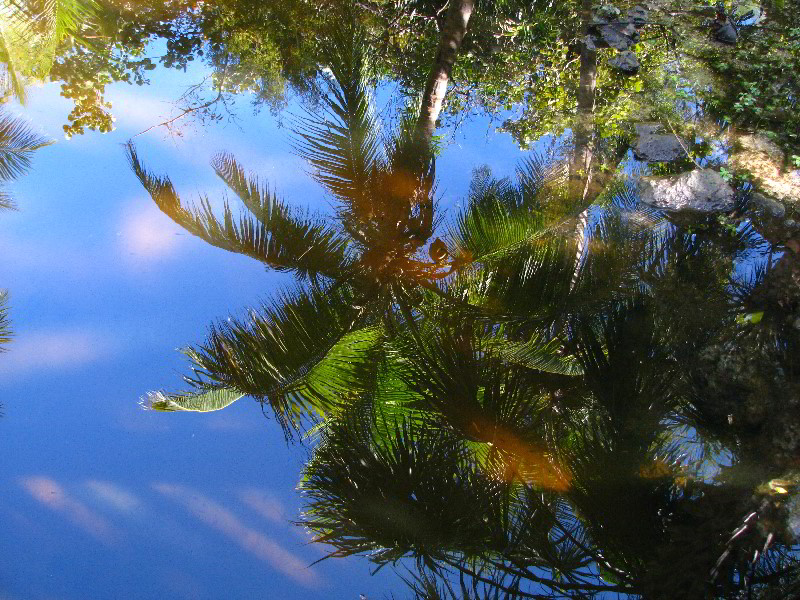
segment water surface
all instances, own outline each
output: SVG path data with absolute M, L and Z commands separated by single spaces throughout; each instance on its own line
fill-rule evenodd
M 800 65 L 800 6 L 791 1 L 712 6 L 664 1 L 597 7 L 585 2 L 281 2 L 29 2 L 2 0 L 0 131 L 0 286 L 6 290 L 0 315 L 1 473 L 0 598 L 745 598 L 798 597 L 800 352 L 798 69 Z

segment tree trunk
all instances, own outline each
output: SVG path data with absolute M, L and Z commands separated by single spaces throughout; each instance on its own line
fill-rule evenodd
M 577 113 L 576 120 L 573 126 L 573 140 L 574 146 L 569 168 L 570 190 L 570 201 L 577 205 L 585 202 L 591 180 L 591 166 L 593 155 L 593 139 L 595 98 L 597 67 L 597 52 L 588 48 L 585 42 L 592 16 L 591 0 L 583 0 L 583 17 L 580 65 L 580 77 L 577 98 Z
M 432 139 L 453 66 L 466 33 L 470 17 L 474 9 L 474 0 L 449 0 L 449 6 L 444 20 L 437 54 L 426 84 L 423 96 L 421 109 L 416 128 L 418 139 L 427 143 Z
M 577 244 L 575 267 L 571 283 L 571 288 L 575 286 L 585 257 L 589 212 L 586 202 L 592 178 L 592 164 L 594 145 L 594 117 L 597 65 L 597 53 L 586 45 L 586 40 L 592 15 L 592 0 L 582 0 L 583 19 L 580 64 L 580 77 L 577 98 L 577 114 L 573 129 L 573 151 L 569 167 L 569 203 L 573 208 L 584 207 L 578 218 L 575 231 Z

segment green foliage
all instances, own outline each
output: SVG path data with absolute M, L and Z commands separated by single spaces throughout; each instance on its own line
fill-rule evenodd
M 30 168 L 32 156 L 35 151 L 52 143 L 52 142 L 36 133 L 24 120 L 7 115 L 0 107 L 0 184 L 11 181 L 22 175 Z M 15 205 L 10 195 L 0 186 L 0 209 L 13 209 Z
M 130 142 L 127 148 L 129 161 L 134 172 L 160 209 L 182 227 L 215 246 L 252 257 L 277 270 L 295 270 L 300 277 L 313 273 L 330 276 L 340 272 L 345 258 L 346 241 L 320 219 L 307 216 L 285 204 L 255 177 L 248 177 L 240 165 L 229 155 L 216 156 L 212 164 L 218 175 L 241 200 L 248 211 L 235 220 L 229 204 L 225 201 L 222 220 L 217 218 L 207 197 L 202 198 L 200 207 L 183 206 L 169 178 L 156 176 L 148 172 L 140 162 L 134 145 Z
M 346 370 L 364 368 L 376 334 L 370 330 L 358 332 L 359 310 L 353 306 L 352 294 L 345 289 L 314 292 L 297 291 L 285 295 L 272 305 L 263 306 L 260 314 L 253 311 L 247 321 L 231 320 L 214 325 L 205 344 L 185 351 L 194 366 L 194 375 L 186 381 L 201 390 L 212 387 L 236 390 L 271 405 L 279 422 L 286 428 L 300 426 L 298 419 L 323 414 L 335 405 L 339 394 L 344 395 L 350 391 L 354 376 Z M 329 378 L 332 369 L 336 375 Z
M 800 119 L 796 105 L 800 89 L 796 75 L 800 68 L 800 26 L 796 4 L 788 3 L 782 6 L 776 3 L 765 11 L 766 18 L 756 25 L 742 27 L 736 47 L 720 52 L 707 51 L 704 58 L 719 77 L 716 87 L 709 93 L 704 93 L 714 114 L 726 117 L 735 124 L 750 129 L 756 129 L 774 134 L 775 140 L 789 155 L 796 154 L 800 146 Z
M 546 214 L 545 206 L 553 207 L 556 203 L 547 201 L 552 189 L 551 185 L 564 175 L 563 170 L 546 165 L 539 159 L 528 159 L 518 169 L 518 186 L 513 186 L 509 180 L 495 180 L 487 169 L 474 171 L 467 200 L 467 209 L 460 214 L 448 233 L 455 254 L 467 261 L 482 262 L 486 260 L 495 260 L 508 253 L 547 234 L 554 219 Z
M 0 353 L 7 351 L 5 347 L 11 340 L 12 333 L 11 330 L 10 320 L 8 315 L 9 311 L 8 301 L 9 297 L 7 290 L 0 290 Z
M 724 471 L 736 485 L 712 479 L 709 459 L 687 459 L 681 433 L 708 447 L 723 440 L 751 461 L 759 455 L 743 427 L 734 432 L 720 421 L 714 388 L 702 366 L 729 335 L 752 355 L 781 352 L 790 357 L 798 342 L 781 309 L 752 307 L 752 289 L 769 282 L 765 272 L 743 274 L 741 259 L 764 247 L 747 225 L 712 217 L 686 222 L 639 204 L 634 189 L 616 181 L 593 207 L 571 196 L 567 168 L 531 160 L 520 166 L 516 181 L 494 179 L 486 168 L 475 171 L 466 208 L 445 228 L 437 230 L 433 150 L 415 134 L 410 114 L 388 141 L 380 134 L 370 93 L 384 56 L 369 44 L 372 20 L 351 19 L 319 44 L 329 68 L 317 106 L 294 122 L 298 149 L 333 200 L 339 218 L 335 226 L 301 219 L 229 156 L 218 156 L 213 167 L 247 210 L 237 224 L 228 205 L 218 220 L 206 198 L 199 209 L 182 205 L 169 179 L 149 174 L 129 145 L 130 165 L 160 208 L 178 223 L 208 242 L 297 273 L 301 284 L 247 315 L 213 325 L 205 342 L 187 350 L 194 372 L 185 379 L 193 392 L 150 395 L 154 409 L 215 410 L 247 394 L 269 406 L 288 434 L 310 424 L 315 446 L 299 487 L 309 502 L 302 521 L 337 556 L 367 554 L 380 566 L 411 557 L 422 575 L 414 589 L 422 597 L 461 596 L 490 597 L 511 597 L 600 598 L 615 594 L 649 597 L 724 597 L 752 592 L 750 557 L 776 546 L 760 563 L 769 573 L 774 555 L 784 551 L 785 522 L 770 512 L 777 506 L 753 498 L 756 476 L 735 464 Z M 598 104 L 600 114 L 616 104 L 624 118 L 641 81 L 619 80 Z M 601 152 L 625 134 L 621 124 L 606 116 Z M 703 552 L 687 553 L 685 541 L 702 530 Z M 759 528 L 731 537 L 752 514 L 759 514 Z M 376 20 L 396 3 L 370 3 Z M 424 45 L 431 37 L 406 34 L 401 43 Z M 430 2 L 414 3 L 424 16 L 436 8 Z M 782 377 L 795 377 L 784 356 Z M 741 327 L 741 313 L 759 327 Z M 775 470 L 788 464 L 773 457 Z
M 86 43 L 83 33 L 90 27 L 99 7 L 93 0 L 47 0 L 35 3 L 29 3 L 18 0 L 7 0 L 1 8 L 3 20 L 0 26 L 0 61 L 5 62 L 7 71 L 10 77 L 13 94 L 24 104 L 26 96 L 24 87 L 26 79 L 43 80 L 49 74 L 55 60 L 59 44 L 66 40 L 80 40 Z
M 0 180 L 9 181 L 17 178 L 27 171 L 30 167 L 32 155 L 35 151 L 52 143 L 36 133 L 24 120 L 0 113 Z
M 207 86 L 203 81 L 183 98 L 181 109 L 190 110 L 199 118 L 221 119 L 216 105 L 220 98 L 252 92 L 255 107 L 265 105 L 275 112 L 286 104 L 288 89 L 310 98 L 315 95 L 315 79 L 319 70 L 317 40 L 326 21 L 335 21 L 331 15 L 337 13 L 334 4 L 324 9 L 316 3 L 299 0 L 277 4 L 243 0 L 196 4 L 188 0 L 166 3 L 145 0 L 133 6 L 115 2 L 103 2 L 96 14 L 81 23 L 82 36 L 66 38 L 59 44 L 50 74 L 51 78 L 62 82 L 62 95 L 74 101 L 74 106 L 64 130 L 67 137 L 84 133 L 87 129 L 107 132 L 113 129 L 112 107 L 104 98 L 105 86 L 119 81 L 140 85 L 148 83 L 147 75 L 160 63 L 165 67 L 184 70 L 195 60 L 203 60 L 213 72 Z M 166 40 L 166 53 L 158 57 L 150 57 L 154 43 L 157 39 Z
M 142 402 L 145 408 L 163 412 L 185 411 L 196 412 L 211 412 L 225 408 L 245 395 L 235 390 L 225 388 L 213 389 L 206 391 L 179 393 L 149 392 Z

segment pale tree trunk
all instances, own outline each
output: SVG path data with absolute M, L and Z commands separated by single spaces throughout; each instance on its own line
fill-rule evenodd
M 592 164 L 594 145 L 594 116 L 597 68 L 597 52 L 587 47 L 586 39 L 592 14 L 592 0 L 582 0 L 583 19 L 580 64 L 580 76 L 577 103 L 577 114 L 573 129 L 573 150 L 569 166 L 569 201 L 571 206 L 585 206 L 578 217 L 575 231 L 577 246 L 574 271 L 571 283 L 571 288 L 576 284 L 585 256 L 586 244 L 588 240 L 587 229 L 589 217 L 589 210 L 586 204 L 592 177 Z
M 468 23 L 474 8 L 474 0 L 449 0 L 449 4 L 441 32 L 440 41 L 436 57 L 428 78 L 423 95 L 421 110 L 416 126 L 417 135 L 419 140 L 429 143 L 435 131 L 436 125 L 453 67 L 462 43 L 467 32 Z
M 594 144 L 593 140 L 595 99 L 597 66 L 597 52 L 588 48 L 585 42 L 592 16 L 591 0 L 583 0 L 582 10 L 583 14 L 579 86 L 577 96 L 577 114 L 573 129 L 573 141 L 574 145 L 569 167 L 570 189 L 570 200 L 578 204 L 586 200 L 591 179 L 591 170 Z

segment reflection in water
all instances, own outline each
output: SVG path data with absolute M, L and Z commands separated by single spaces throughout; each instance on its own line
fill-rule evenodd
M 11 194 L 7 190 L 7 184 L 22 176 L 30 168 L 32 156 L 35 151 L 52 143 L 33 131 L 25 121 L 7 114 L 4 108 L 0 105 L 0 212 L 17 209 Z M 0 288 L 0 355 L 6 351 L 6 346 L 11 340 L 12 336 L 11 321 L 9 315 L 9 294 L 7 290 Z M 15 83 L 15 90 L 20 94 L 23 88 Z M 0 51 L 0 61 L 5 57 Z M 2 414 L 2 406 L 0 402 L 0 414 Z
M 55 512 L 59 513 L 74 524 L 101 542 L 110 545 L 116 541 L 118 534 L 107 520 L 93 511 L 80 501 L 74 498 L 56 481 L 47 477 L 37 477 L 31 476 L 21 480 L 20 485 L 37 501 Z
M 267 520 L 277 524 L 282 524 L 287 522 L 287 514 L 280 502 L 266 493 L 260 490 L 252 488 L 246 488 L 237 493 L 240 500 L 258 514 Z
M 153 487 L 156 491 L 180 504 L 194 517 L 231 539 L 242 548 L 275 569 L 283 573 L 301 585 L 308 588 L 317 588 L 322 584 L 317 576 L 309 570 L 308 566 L 304 561 L 259 532 L 248 527 L 231 512 L 211 499 L 186 487 L 175 484 L 155 483 Z
M 9 343 L 11 339 L 11 332 L 10 323 L 8 315 L 8 293 L 4 289 L 0 293 L 0 352 L 5 352 L 5 345 Z
M 219 410 L 246 394 L 270 406 L 288 434 L 311 423 L 317 440 L 300 487 L 308 502 L 302 522 L 339 557 L 365 553 L 380 566 L 411 556 L 418 566 L 409 583 L 418 597 L 589 597 L 613 593 L 657 598 L 730 597 L 745 593 L 778 598 L 796 588 L 796 536 L 789 524 L 796 509 L 800 335 L 797 328 L 797 271 L 792 248 L 771 242 L 742 216 L 665 213 L 641 203 L 635 185 L 610 175 L 629 147 L 623 138 L 605 140 L 596 126 L 597 54 L 584 47 L 579 58 L 578 112 L 566 160 L 529 160 L 520 167 L 517 182 L 494 179 L 487 170 L 476 170 L 466 208 L 444 227 L 436 211 L 433 157 L 409 118 L 385 146 L 380 144 L 368 94 L 370 56 L 358 27 L 339 32 L 326 57 L 332 69 L 321 107 L 296 123 L 297 147 L 337 204 L 336 223 L 300 216 L 226 154 L 215 159 L 213 168 L 249 210 L 238 222 L 227 205 L 220 221 L 206 199 L 201 209 L 183 208 L 170 180 L 149 174 L 130 145 L 131 166 L 160 209 L 184 227 L 210 243 L 298 274 L 299 286 L 249 318 L 215 326 L 205 344 L 186 351 L 193 362 L 192 393 L 150 395 L 151 407 L 163 410 Z M 584 32 L 598 18 L 584 5 Z
M 115 352 L 115 342 L 107 332 L 101 332 L 84 329 L 67 329 L 69 330 L 31 331 L 14 343 L 13 351 L 3 358 L 3 370 L 0 376 L 0 381 L 8 381 L 12 377 L 30 376 L 45 370 L 62 371 L 72 368 L 81 368 L 106 358 Z
M 434 161 L 430 151 L 432 131 L 430 110 L 403 120 L 394 136 L 382 142 L 369 91 L 369 50 L 363 43 L 364 32 L 355 24 L 338 31 L 329 50 L 331 73 L 324 109 L 299 120 L 297 149 L 315 169 L 315 176 L 337 202 L 338 226 L 307 216 L 283 202 L 255 177 L 248 177 L 242 167 L 229 155 L 216 156 L 213 166 L 217 174 L 240 199 L 248 211 L 236 221 L 227 203 L 222 221 L 216 218 L 207 199 L 200 209 L 183 207 L 170 181 L 145 171 L 132 144 L 127 148 L 133 170 L 161 210 L 183 227 L 214 245 L 258 259 L 274 269 L 294 271 L 306 285 L 287 294 L 285 301 L 268 310 L 260 331 L 238 321 L 217 331 L 211 346 L 192 355 L 207 373 L 191 383 L 198 392 L 168 396 L 156 393 L 149 401 L 153 407 L 165 410 L 219 410 L 245 394 L 268 401 L 286 430 L 299 427 L 299 419 L 328 410 L 328 389 L 345 391 L 350 379 L 334 370 L 354 352 L 368 352 L 382 334 L 371 326 L 375 323 L 390 323 L 408 312 L 419 287 L 438 290 L 434 282 L 452 272 L 466 257 L 449 258 L 445 244 L 437 239 L 429 246 L 429 260 L 420 256 L 434 229 Z M 283 340 L 292 339 L 295 343 L 288 349 Z
M 131 514 L 141 509 L 141 502 L 135 495 L 116 484 L 108 481 L 90 480 L 85 482 L 85 486 L 97 497 L 123 514 Z
M 668 1 L 618 8 L 582 2 L 408 3 L 244 2 L 103 4 L 71 30 L 105 32 L 113 41 L 105 48 L 58 36 L 48 67 L 77 104 L 66 133 L 111 126 L 101 89 L 112 79 L 141 82 L 154 63 L 142 53 L 150 36 L 168 39 L 163 65 L 182 67 L 201 55 L 211 68 L 211 97 L 194 87 L 167 126 L 193 114 L 217 119 L 232 94 L 248 90 L 275 109 L 285 103 L 287 85 L 303 96 L 305 111 L 291 120 L 294 144 L 336 206 L 335 219 L 307 215 L 227 155 L 217 155 L 211 166 L 245 208 L 240 216 L 226 203 L 220 217 L 205 196 L 198 208 L 182 203 L 170 180 L 147 171 L 132 142 L 126 147 L 132 169 L 159 209 L 186 230 L 211 244 L 296 275 L 298 283 L 243 319 L 215 324 L 206 342 L 186 351 L 192 363 L 187 393 L 153 392 L 145 402 L 156 410 L 209 412 L 250 396 L 272 411 L 288 438 L 303 431 L 314 443 L 300 486 L 307 505 L 301 521 L 337 557 L 364 554 L 379 566 L 411 558 L 409 584 L 417 598 L 536 598 L 634 596 L 653 598 L 780 598 L 800 595 L 797 536 L 800 439 L 800 282 L 797 232 L 750 210 L 751 182 L 788 202 L 794 179 L 786 167 L 798 149 L 796 134 L 780 124 L 795 123 L 797 30 L 784 2 L 764 2 L 751 10 L 699 7 L 678 10 Z M 524 160 L 513 182 L 476 167 L 464 210 L 447 216 L 437 206 L 435 127 L 449 86 L 446 123 L 473 109 L 519 108 L 502 125 L 524 146 L 547 134 L 562 135 L 549 157 Z M 242 522 L 218 503 L 179 485 L 160 483 L 154 489 L 305 587 L 320 584 L 299 559 Z M 657 182 L 698 167 L 731 199 L 729 211 L 661 211 L 641 201 L 648 184 L 626 175 L 641 170 Z M 753 136 L 771 161 L 745 182 L 746 147 L 723 173 L 711 150 L 720 129 L 706 114 L 769 131 L 778 142 Z M 29 494 L 91 530 L 93 517 L 49 479 L 26 479 Z M 389 135 L 382 131 L 372 91 L 388 78 L 410 99 Z M 253 489 L 239 498 L 268 520 L 282 519 L 281 507 Z M 777 34 L 789 49 L 761 62 L 758 45 L 778 46 Z M 147 222 L 133 221 L 129 230 L 134 241 L 149 243 Z M 115 490 L 95 481 L 92 490 L 112 502 L 126 502 Z M 17 68 L 6 49 L 10 75 L 36 77 L 33 67 Z M 742 68 L 732 76 L 726 55 Z

